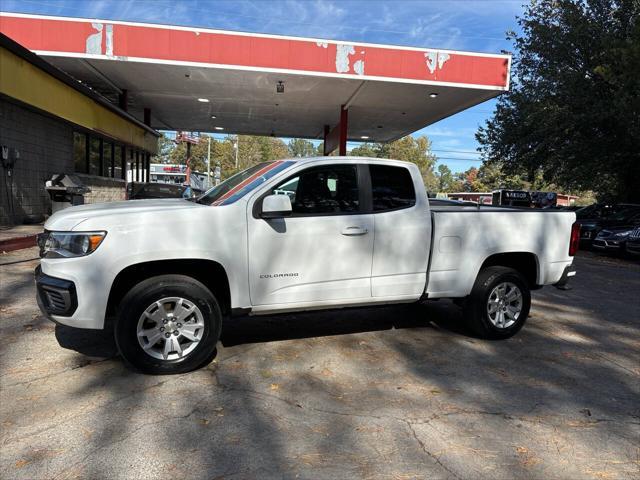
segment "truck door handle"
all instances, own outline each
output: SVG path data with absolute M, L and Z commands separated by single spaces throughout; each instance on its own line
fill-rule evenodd
M 347 236 L 357 236 L 364 235 L 368 233 L 368 230 L 365 228 L 357 226 L 348 226 L 350 227 L 346 227 L 342 230 L 341 234 Z

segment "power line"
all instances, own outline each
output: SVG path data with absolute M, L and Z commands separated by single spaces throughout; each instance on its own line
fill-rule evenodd
M 437 156 L 436 160 L 440 160 L 457 161 L 462 161 L 478 163 L 482 163 L 483 161 L 479 159 L 469 159 L 459 158 L 447 157 L 443 157 Z
M 431 151 L 436 152 L 455 153 L 465 153 L 474 154 L 478 155 L 480 153 L 476 151 L 460 150 L 455 150 L 435 149 L 431 149 Z

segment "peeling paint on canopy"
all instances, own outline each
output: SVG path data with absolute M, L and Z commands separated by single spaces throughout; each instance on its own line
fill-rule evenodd
M 365 63 L 364 65 L 364 60 L 356 60 L 358 61 L 354 62 L 354 71 L 359 75 L 364 75 L 364 69 Z
M 435 51 L 432 51 L 425 53 L 426 64 L 429 71 L 432 75 L 437 69 L 442 70 L 444 64 L 450 59 L 450 55 L 447 53 Z
M 200 65 L 212 68 L 223 68 L 343 77 L 360 77 L 367 79 L 460 86 L 507 91 L 510 57 L 506 55 L 445 51 L 366 44 L 357 44 L 320 40 L 148 24 L 2 13 L 0 17 L 0 31 L 31 50 L 43 55 L 95 58 L 135 62 L 154 62 L 179 65 Z
M 91 33 L 86 37 L 85 46 L 85 53 L 93 55 L 102 55 L 113 56 L 113 25 L 109 24 L 105 25 L 101 23 L 92 23 L 91 25 L 95 32 Z M 106 34 L 105 48 L 103 51 L 103 32 Z
M 337 73 L 354 73 L 358 75 L 364 75 L 364 56 L 366 52 L 364 49 L 356 48 L 355 45 L 349 44 L 336 44 L 336 59 L 335 64 Z M 350 66 L 352 59 L 353 61 L 353 67 Z M 356 56 L 353 58 L 349 58 L 352 56 Z
M 338 44 L 336 47 L 336 59 L 335 63 L 336 67 L 336 72 L 341 73 L 346 73 L 350 71 L 349 56 L 355 53 L 355 49 L 353 45 L 345 44 Z

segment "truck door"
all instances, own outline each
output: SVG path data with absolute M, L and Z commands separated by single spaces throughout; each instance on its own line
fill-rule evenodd
M 414 177 L 407 167 L 371 163 L 369 167 L 371 182 L 372 210 L 374 219 L 375 237 L 372 270 L 372 297 L 420 297 L 425 290 L 431 239 L 431 219 L 424 188 L 420 174 L 416 167 Z
M 371 269 L 373 250 L 373 222 L 371 213 L 365 213 L 362 179 L 366 172 L 366 167 L 352 163 L 315 166 L 299 171 L 262 194 L 255 202 L 259 202 L 268 194 L 281 194 L 290 196 L 293 211 L 290 217 L 269 220 L 260 218 L 250 201 L 248 217 L 249 279 L 251 301 L 253 305 L 293 304 L 311 302 L 343 303 L 347 300 L 366 300 L 371 298 Z

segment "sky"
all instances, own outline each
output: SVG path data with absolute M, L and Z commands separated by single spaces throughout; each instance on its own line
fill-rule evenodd
M 137 0 L 0 0 L 0 7 L 2 11 L 156 23 L 339 40 L 494 53 L 513 50 L 512 44 L 505 39 L 505 32 L 517 29 L 516 17 L 522 13 L 524 0 L 342 0 Z M 427 135 L 432 142 L 432 148 L 441 163 L 448 165 L 454 172 L 480 166 L 475 131 L 492 115 L 496 100 L 490 100 L 418 131 L 414 135 Z M 350 143 L 348 148 L 358 145 Z

